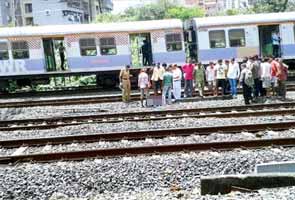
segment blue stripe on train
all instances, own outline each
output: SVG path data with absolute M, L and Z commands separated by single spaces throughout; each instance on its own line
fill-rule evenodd
M 215 48 L 217 49 L 213 49 L 199 50 L 199 60 L 202 61 L 212 61 L 222 59 L 227 59 L 236 58 L 237 56 L 237 48 Z
M 295 57 L 295 44 L 289 44 L 287 45 L 282 45 L 281 48 L 283 56 L 288 56 L 288 57 L 292 56 Z
M 183 51 L 173 51 L 175 52 L 170 52 L 154 53 L 153 55 L 153 59 L 155 63 L 162 63 L 164 62 L 169 64 L 178 63 L 185 63 L 186 57 L 186 53 Z

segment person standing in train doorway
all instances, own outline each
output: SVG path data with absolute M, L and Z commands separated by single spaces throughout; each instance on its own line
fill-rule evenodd
M 65 47 L 64 47 L 62 42 L 60 42 L 59 48 L 59 52 L 61 63 L 61 68 L 64 72 L 65 70 L 65 66 L 64 68 L 65 60 L 65 52 L 64 54 L 65 50 Z
M 125 69 L 122 69 L 120 72 L 119 79 L 120 81 L 120 85 L 122 85 L 122 98 L 123 102 L 128 103 L 130 101 L 131 85 L 130 81 L 130 77 L 132 77 L 132 75 L 130 75 L 130 65 L 126 65 Z
M 143 62 L 143 66 L 151 66 L 152 62 L 151 64 L 150 46 L 148 42 L 146 41 L 148 40 L 143 40 L 143 44 L 141 48 Z
M 273 32 L 272 35 L 272 42 L 273 52 L 273 56 L 276 58 L 280 57 L 280 46 L 281 38 L 279 36 L 278 32 Z

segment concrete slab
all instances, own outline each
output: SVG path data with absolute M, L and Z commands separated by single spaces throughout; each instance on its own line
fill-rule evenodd
M 230 193 L 234 187 L 244 188 L 248 190 L 256 190 L 264 188 L 271 188 L 280 187 L 295 186 L 295 173 L 281 174 L 267 174 L 233 175 L 214 176 L 206 177 L 201 177 L 201 195 L 205 195 L 208 194 L 213 195 Z
M 255 166 L 255 173 L 259 174 L 264 173 L 295 173 L 295 161 L 290 161 L 286 162 L 277 162 L 267 163 L 259 164 Z

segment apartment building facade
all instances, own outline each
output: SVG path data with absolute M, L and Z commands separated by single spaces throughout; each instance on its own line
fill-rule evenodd
M 113 9 L 113 5 L 112 0 L 0 0 L 0 26 L 5 26 L 12 25 L 16 26 L 39 25 L 62 24 L 84 23 L 88 23 L 95 20 L 96 16 L 101 13 L 109 12 Z

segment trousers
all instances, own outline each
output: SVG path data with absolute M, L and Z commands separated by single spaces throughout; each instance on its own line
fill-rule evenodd
M 247 85 L 244 83 L 243 84 L 243 95 L 246 106 L 248 104 L 250 104 L 250 100 L 252 99 L 252 88 Z
M 187 98 L 188 97 L 192 97 L 193 89 L 193 80 L 185 80 L 185 85 L 184 92 Z
M 179 80 L 175 80 L 177 81 L 173 81 L 173 94 L 175 98 L 175 100 L 177 100 L 181 99 L 181 81 Z
M 235 79 L 229 79 L 230 87 L 231 91 L 231 95 L 233 96 L 237 96 L 237 80 Z
M 163 88 L 162 97 L 162 101 L 163 105 L 166 105 L 166 95 L 168 95 L 168 104 L 171 104 L 171 88 L 172 90 L 171 86 L 164 86 Z
M 122 98 L 123 102 L 128 102 L 130 99 L 131 85 L 130 80 L 122 80 L 122 88 L 123 86 L 122 94 Z
M 286 84 L 284 80 L 278 80 L 278 95 L 282 97 L 284 100 L 286 97 Z

